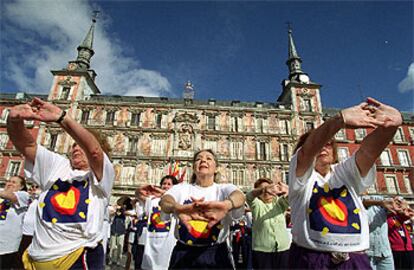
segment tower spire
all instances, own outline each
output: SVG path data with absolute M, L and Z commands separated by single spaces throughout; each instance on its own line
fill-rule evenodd
M 74 61 L 70 61 L 69 64 L 68 68 L 71 70 L 85 71 L 89 70 L 90 66 L 90 60 L 91 58 L 94 54 L 93 45 L 94 33 L 97 15 L 98 15 L 99 11 L 94 11 L 92 17 L 92 23 L 90 28 L 82 43 L 77 47 L 78 53 L 77 59 Z
M 304 73 L 301 68 L 301 65 L 302 61 L 297 52 L 294 42 L 293 38 L 292 33 L 291 23 L 288 22 L 288 59 L 286 62 L 287 66 L 288 64 L 289 72 L 289 77 L 291 80 L 293 76 Z

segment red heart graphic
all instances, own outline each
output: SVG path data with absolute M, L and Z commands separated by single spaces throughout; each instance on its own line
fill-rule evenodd
M 318 207 L 320 210 L 321 214 L 324 218 L 326 220 L 330 223 L 334 225 L 345 227 L 348 225 L 348 210 L 345 204 L 341 201 L 337 199 L 333 199 L 332 197 L 325 198 L 327 197 L 321 197 L 318 201 Z
M 75 214 L 76 210 L 79 203 L 80 191 L 76 188 L 72 186 L 67 192 L 58 192 L 51 197 L 51 202 L 54 208 L 58 213 L 66 215 L 71 215 Z

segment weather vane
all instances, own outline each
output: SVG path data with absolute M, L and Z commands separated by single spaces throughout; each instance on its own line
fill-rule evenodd
M 288 27 L 288 31 L 291 31 L 292 30 L 291 25 L 292 27 L 292 23 L 288 21 L 287 23 L 286 21 L 286 23 Z
M 92 17 L 92 21 L 95 22 L 96 22 L 96 21 L 98 14 L 100 11 L 94 10 L 96 11 L 91 12 L 93 13 Z

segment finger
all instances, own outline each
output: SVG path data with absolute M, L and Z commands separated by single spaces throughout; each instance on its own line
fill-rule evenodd
M 382 104 L 380 102 L 375 99 L 371 97 L 368 97 L 366 101 L 368 104 L 373 105 L 377 107 L 378 107 Z
M 210 220 L 208 223 L 207 228 L 210 229 L 218 223 L 220 221 L 214 220 Z

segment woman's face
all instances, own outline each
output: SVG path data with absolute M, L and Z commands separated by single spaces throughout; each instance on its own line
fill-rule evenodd
M 268 203 L 272 201 L 274 197 L 274 196 L 271 195 L 267 193 L 263 193 L 259 195 L 259 197 L 263 202 Z M 260 188 L 264 188 L 270 185 L 268 182 L 263 182 L 257 187 Z
M 5 190 L 12 191 L 10 192 L 15 192 L 20 191 L 23 187 L 21 183 L 21 179 L 18 177 L 12 176 L 7 182 L 6 180 Z
M 194 166 L 194 172 L 197 177 L 202 176 L 214 176 L 214 174 L 216 170 L 216 163 L 213 154 L 207 151 L 202 151 L 196 156 Z
M 162 189 L 167 191 L 168 190 L 173 186 L 173 181 L 171 179 L 167 178 L 165 179 L 164 180 L 161 186 Z
M 327 163 L 331 164 L 335 163 L 334 149 L 333 146 L 332 141 L 331 141 L 326 144 L 325 144 L 317 155 L 316 158 L 316 162 L 319 163 L 327 164 Z

